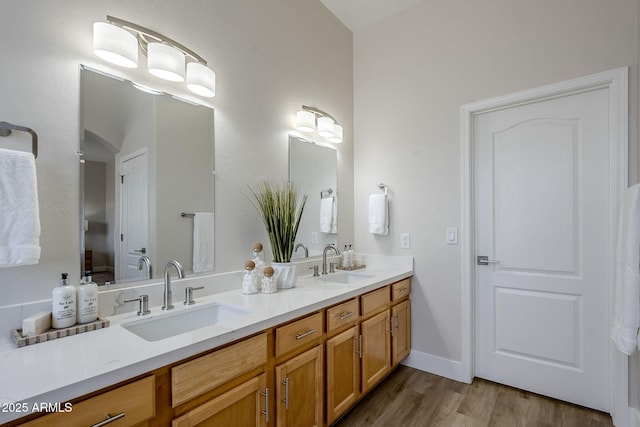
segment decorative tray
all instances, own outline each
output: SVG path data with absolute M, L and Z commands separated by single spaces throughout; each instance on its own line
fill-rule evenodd
M 22 337 L 22 329 L 13 329 L 11 332 L 11 337 L 18 347 L 22 347 L 56 339 L 87 332 L 108 327 L 110 321 L 99 316 L 97 320 L 89 323 L 75 325 L 70 327 L 57 329 L 50 329 L 38 335 L 30 337 Z

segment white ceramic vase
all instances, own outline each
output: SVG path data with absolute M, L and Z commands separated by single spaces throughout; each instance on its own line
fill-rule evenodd
M 271 266 L 274 270 L 274 276 L 277 288 L 282 289 L 294 288 L 297 280 L 297 274 L 295 265 L 291 262 L 285 263 L 280 263 L 272 262 Z

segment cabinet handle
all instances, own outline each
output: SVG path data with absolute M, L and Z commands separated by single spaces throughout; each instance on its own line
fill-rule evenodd
M 355 313 L 351 311 L 349 311 L 340 315 L 340 320 L 344 320 L 354 315 Z
M 288 410 L 289 396 L 289 381 L 288 376 L 282 383 L 285 387 L 285 397 L 282 401 L 285 405 L 285 410 Z
M 269 388 L 267 387 L 264 392 L 260 393 L 265 397 L 265 410 L 262 410 L 261 413 L 266 416 L 265 417 L 265 422 L 268 423 L 269 421 Z
M 310 329 L 301 334 L 297 334 L 296 336 L 296 340 L 299 340 L 308 336 L 312 334 L 317 332 L 317 330 L 315 329 Z
M 362 335 L 359 335 L 357 341 L 357 352 L 359 356 L 359 358 L 362 358 Z
M 124 417 L 125 417 L 125 412 L 122 412 L 118 414 L 113 416 L 109 414 L 107 414 L 106 419 L 98 423 L 91 426 L 92 427 L 101 427 Z

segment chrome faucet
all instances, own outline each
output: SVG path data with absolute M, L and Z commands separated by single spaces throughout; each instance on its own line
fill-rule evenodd
M 309 256 L 308 252 L 308 248 L 303 244 L 302 243 L 298 243 L 294 248 L 294 252 L 298 252 L 296 251 L 300 248 L 304 249 L 305 257 L 306 258 L 310 257 Z
M 331 249 L 332 250 L 334 251 L 336 255 L 340 255 L 340 253 L 338 249 L 332 244 L 327 244 L 329 245 L 326 245 L 323 251 L 323 256 L 322 271 L 321 275 L 326 275 L 327 273 L 327 251 Z
M 137 267 L 141 272 L 146 266 L 147 275 L 146 279 L 151 279 L 152 277 L 152 269 L 151 262 L 148 256 L 144 255 L 139 258 Z
M 172 301 L 171 276 L 169 271 L 171 266 L 175 267 L 176 270 L 180 279 L 184 277 L 184 272 L 183 268 L 179 262 L 175 260 L 171 260 L 165 265 L 164 276 L 164 303 L 161 310 L 169 310 L 174 308 Z

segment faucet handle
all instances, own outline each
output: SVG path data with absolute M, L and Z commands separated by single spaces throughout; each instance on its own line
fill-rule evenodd
M 139 316 L 150 314 L 149 305 L 148 307 L 149 302 L 148 298 L 150 297 L 146 294 L 142 294 L 144 295 L 141 295 L 137 298 L 125 299 L 124 302 L 126 303 L 135 301 L 139 301 L 139 309 L 137 313 L 138 317 Z
M 185 299 L 183 303 L 185 305 L 191 305 L 195 304 L 195 302 L 193 298 L 193 291 L 195 290 L 199 290 L 204 289 L 204 285 L 199 287 L 186 287 L 185 290 Z
M 309 268 L 309 269 L 313 269 L 313 277 L 319 277 L 319 267 L 318 265 L 314 265 L 310 267 Z
M 330 265 L 329 272 L 330 273 L 335 273 L 336 262 L 330 262 L 329 267 Z

